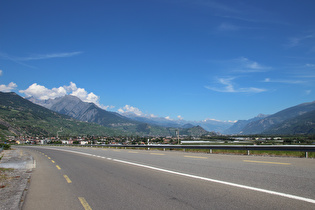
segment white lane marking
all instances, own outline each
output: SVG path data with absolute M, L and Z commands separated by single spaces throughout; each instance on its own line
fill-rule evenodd
M 168 173 L 192 178 L 207 181 L 226 185 L 240 188 L 250 190 L 261 192 L 269 194 L 276 195 L 288 198 L 307 202 L 315 204 L 315 200 L 313 199 L 303 197 L 284 193 L 269 190 L 243 185 L 230 182 L 222 181 L 204 177 L 188 174 L 169 170 L 155 167 L 142 164 L 136 163 L 131 162 L 117 159 L 107 158 L 109 160 L 113 160 L 113 161 L 127 164 L 146 168 L 158 171 L 160 171 Z M 71 152 L 85 155 L 92 156 L 91 154 L 76 151 L 72 151 L 54 148 L 50 148 L 48 149 L 62 150 L 60 151 Z
M 199 176 L 183 173 L 169 170 L 155 167 L 150 166 L 121 160 L 115 159 L 112 160 L 118 162 L 119 162 L 131 165 L 138 166 L 151 169 L 153 170 L 160 171 L 164 172 L 178 175 L 188 177 L 202 180 L 227 185 L 245 189 L 261 192 L 267 193 L 269 194 L 276 195 L 288 198 L 299 200 L 308 202 L 313 203 L 315 204 L 315 200 L 298 196 L 293 195 L 274 191 L 257 188 L 239 184 L 223 181 L 213 179 Z

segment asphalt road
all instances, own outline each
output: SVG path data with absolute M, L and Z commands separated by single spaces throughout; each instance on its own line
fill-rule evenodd
M 205 154 L 149 150 L 101 149 L 69 147 L 35 147 L 23 147 L 36 159 L 37 166 L 33 173 L 30 186 L 23 209 L 132 209 L 303 209 L 315 209 L 315 159 L 265 157 Z

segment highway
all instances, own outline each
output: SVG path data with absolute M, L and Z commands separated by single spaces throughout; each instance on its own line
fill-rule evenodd
M 307 209 L 315 209 L 315 159 L 225 155 L 151 150 L 109 149 L 83 147 L 45 147 L 33 146 L 20 148 L 30 153 L 36 161 L 36 167 L 33 172 L 29 189 L 24 204 L 23 209 L 156 209 Z

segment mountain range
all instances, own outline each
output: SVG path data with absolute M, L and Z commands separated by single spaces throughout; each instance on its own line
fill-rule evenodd
M 259 114 L 259 115 L 255 117 L 248 120 L 239 120 L 236 122 L 230 127 L 224 131 L 224 134 L 239 134 L 243 133 L 243 130 L 249 123 L 257 121 L 263 119 L 270 115 Z
M 61 127 L 68 128 L 72 128 L 75 126 L 68 123 L 73 122 L 81 126 L 81 131 L 75 133 L 92 133 L 89 131 L 98 129 L 105 133 L 112 135 L 142 135 L 163 136 L 174 135 L 175 130 L 179 130 L 180 134 L 197 136 L 211 134 L 215 132 L 209 133 L 209 130 L 226 134 L 239 134 L 243 135 L 258 134 L 315 134 L 315 102 L 304 103 L 293 107 L 288 108 L 271 115 L 266 115 L 260 114 L 256 117 L 248 120 L 240 120 L 235 123 L 212 120 L 199 121 L 171 120 L 164 118 L 138 116 L 132 113 L 125 113 L 122 115 L 115 112 L 110 112 L 103 109 L 92 103 L 83 102 L 77 97 L 70 95 L 54 99 L 44 101 L 31 98 L 25 99 L 15 93 L 0 93 L 0 130 L 3 128 L 17 134 L 26 132 L 22 130 L 27 128 L 27 132 L 37 131 L 43 134 L 54 133 Z M 53 126 L 44 126 L 53 122 Z M 31 123 L 33 125 L 27 125 L 27 122 Z M 83 129 L 82 126 L 85 127 L 90 129 Z M 72 133 L 69 129 L 67 132 Z
M 184 128 L 188 128 L 196 126 L 200 126 L 206 130 L 210 132 L 214 132 L 222 133 L 231 126 L 233 125 L 233 122 L 227 122 L 209 119 L 201 121 L 196 121 L 176 120 L 172 120 L 161 117 L 141 116 L 135 114 L 130 112 L 128 112 L 121 114 L 124 116 L 137 121 L 160 126 L 167 127 Z
M 29 98 L 27 99 L 42 106 L 58 113 L 66 115 L 81 121 L 88 122 L 94 122 L 101 125 L 109 127 L 128 126 L 137 125 L 141 124 L 138 122 L 130 119 L 119 114 L 115 112 L 110 112 L 102 109 L 97 106 L 93 103 L 84 102 L 77 97 L 70 95 L 63 96 L 55 99 L 43 100 L 36 100 L 33 98 Z
M 249 123 L 242 129 L 241 133 L 244 134 L 270 133 L 275 133 L 274 129 L 278 130 L 277 134 L 278 133 L 288 133 L 288 129 L 287 132 L 285 132 L 280 129 L 281 125 L 284 123 L 291 126 L 292 123 L 298 121 L 300 116 L 304 115 L 306 119 L 311 120 L 308 122 L 312 123 L 315 119 L 311 117 L 307 117 L 311 114 L 311 112 L 315 110 L 315 101 L 313 102 L 305 103 L 285 109 L 274 114 L 266 117 Z M 312 134 L 312 131 L 308 131 L 304 130 L 306 131 L 301 131 L 302 134 L 306 133 L 306 134 L 311 132 Z M 292 133 L 292 131 L 289 132 Z
M 123 132 L 119 131 L 101 126 L 95 123 L 90 123 L 82 122 L 61 114 L 55 112 L 31 102 L 14 93 L 6 93 L 0 92 L 0 135 L 1 137 L 13 135 L 20 136 L 55 136 L 58 131 L 65 135 L 110 135 L 118 135 Z
M 292 135 L 311 134 L 315 134 L 315 111 L 312 111 L 305 113 L 296 117 L 283 121 L 283 122 L 271 127 L 262 133 L 275 134 L 287 134 Z
M 182 130 L 191 128 L 196 126 L 200 126 L 204 129 L 210 132 L 215 130 L 219 133 L 234 124 L 230 122 L 222 122 L 213 120 L 199 121 L 172 120 L 164 118 L 158 117 L 147 117 L 139 116 L 133 113 L 128 112 L 121 114 L 114 112 L 110 112 L 102 109 L 92 103 L 84 102 L 75 96 L 69 95 L 65 96 L 54 99 L 44 100 L 37 100 L 34 98 L 26 98 L 29 100 L 37 104 L 59 113 L 67 115 L 81 121 L 92 122 L 108 127 L 121 128 L 125 128 L 134 126 L 143 127 L 141 124 L 148 124 L 153 127 L 158 128 L 174 128 Z
M 54 136 L 62 127 L 62 134 L 67 136 L 88 135 L 96 135 L 113 136 L 124 135 L 155 136 L 174 136 L 177 129 L 152 125 L 132 120 L 113 112 L 109 112 L 100 108 L 94 104 L 85 102 L 74 96 L 66 96 L 52 100 L 42 101 L 37 101 L 38 105 L 30 101 L 35 99 L 26 100 L 15 93 L 4 93 L 0 92 L 0 134 L 9 132 L 16 135 L 29 135 Z M 181 128 L 177 130 L 182 134 L 197 136 L 208 134 L 203 128 L 196 126 L 192 128 Z
M 32 99 L 28 99 L 34 102 L 49 109 L 74 118 L 81 121 L 92 122 L 108 127 L 117 128 L 124 130 L 142 131 L 143 132 L 150 133 L 149 129 L 159 130 L 159 133 L 164 133 L 162 130 L 166 128 L 175 128 L 183 130 L 199 126 L 208 131 L 212 131 L 225 134 L 240 134 L 244 135 L 257 134 L 276 134 L 274 133 L 289 134 L 302 133 L 307 134 L 315 132 L 306 126 L 312 126 L 313 119 L 310 112 L 315 111 L 315 102 L 304 103 L 293 107 L 288 108 L 271 115 L 258 114 L 260 115 L 248 120 L 240 120 L 234 123 L 230 122 L 225 122 L 214 120 L 195 121 L 175 120 L 170 120 L 165 118 L 157 117 L 140 116 L 133 113 L 127 112 L 122 115 L 115 112 L 109 112 L 98 107 L 94 104 L 85 102 L 74 96 L 68 95 L 59 98 L 42 101 Z M 300 126 L 299 131 L 295 130 L 292 126 L 297 124 Z M 204 134 L 206 132 L 199 132 Z

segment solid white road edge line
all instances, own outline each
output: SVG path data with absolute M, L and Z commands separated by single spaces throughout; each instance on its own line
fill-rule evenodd
M 309 202 L 315 204 L 315 200 L 298 196 L 293 195 L 279 192 L 262 189 L 254 187 L 247 186 L 224 181 L 217 180 L 209 178 L 199 176 L 188 174 L 183 173 L 159 168 L 141 164 L 115 159 L 112 160 L 114 161 L 124 163 L 126 164 L 138 166 L 155 170 L 164 172 L 178 175 L 206 181 L 232 186 L 245 189 L 271 194 L 280 196 L 293 199 Z
M 315 200 L 314 199 L 306 198 L 299 196 L 284 193 L 268 190 L 263 189 L 244 185 L 237 184 L 229 182 L 217 180 L 209 178 L 178 172 L 160 168 L 155 167 L 127 161 L 116 159 L 108 158 L 106 159 L 111 160 L 113 161 L 127 164 L 146 168 L 158 171 L 160 171 L 168 173 L 192 178 L 207 181 L 226 185 L 240 188 L 250 190 L 261 192 L 269 194 L 276 195 L 288 198 L 307 202 L 315 204 Z M 49 148 L 50 149 L 60 150 L 68 152 L 76 153 L 89 156 L 94 156 L 90 154 L 82 152 L 66 150 L 57 148 Z M 47 149 L 49 149 L 48 148 L 44 148 Z

